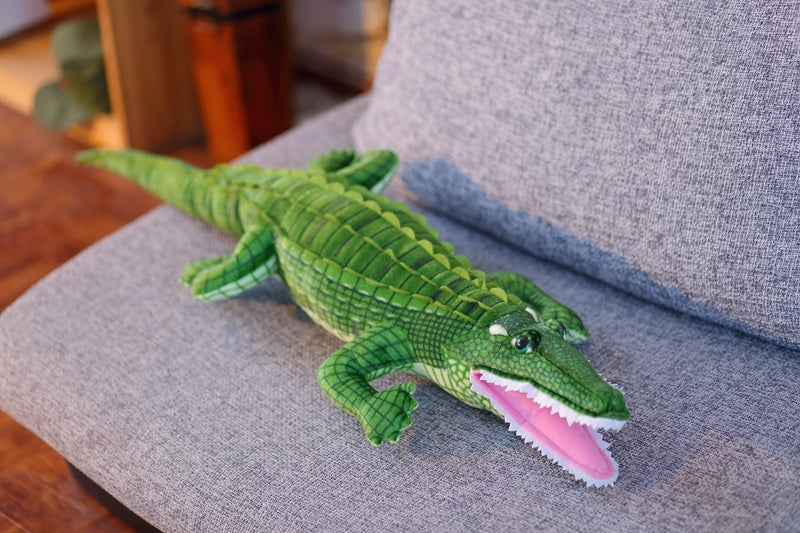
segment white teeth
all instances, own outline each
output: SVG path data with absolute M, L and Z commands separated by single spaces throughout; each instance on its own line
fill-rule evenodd
M 568 424 L 571 425 L 576 422 L 594 429 L 602 429 L 618 431 L 624 426 L 625 421 L 599 417 L 594 417 L 580 413 L 544 392 L 537 389 L 529 383 L 521 382 L 495 375 L 490 372 L 482 370 L 479 377 L 481 381 L 504 387 L 507 391 L 517 391 L 525 393 L 527 397 L 543 407 L 549 407 L 552 414 L 556 414 L 566 419 Z M 480 394 L 480 390 L 475 389 L 473 384 L 472 390 Z
M 577 479 L 584 482 L 589 486 L 599 487 L 604 486 L 611 486 L 616 482 L 617 478 L 618 465 L 609 452 L 606 453 L 615 474 L 611 479 L 596 479 L 586 474 L 562 459 L 545 446 L 533 441 L 532 446 L 549 459 L 557 464 L 570 473 Z M 593 436 L 598 444 L 603 450 L 607 450 L 611 444 L 605 442 L 597 431 L 591 430 Z
M 550 407 L 552 413 L 556 413 L 565 418 L 570 425 L 575 422 L 588 426 L 591 434 L 600 448 L 605 451 L 615 473 L 611 479 L 596 479 L 583 472 L 555 453 L 528 433 L 514 419 L 502 406 L 495 403 L 492 399 L 475 381 L 473 376 L 471 390 L 490 399 L 495 408 L 499 411 L 511 431 L 545 456 L 573 475 L 577 479 L 583 481 L 588 485 L 597 487 L 613 485 L 617 478 L 618 465 L 609 452 L 610 443 L 606 442 L 595 428 L 619 429 L 624 425 L 624 421 L 592 417 L 578 413 L 562 403 L 527 383 L 519 382 L 498 376 L 482 370 L 478 376 L 481 381 L 501 386 L 507 390 L 524 392 L 527 396 L 543 407 Z

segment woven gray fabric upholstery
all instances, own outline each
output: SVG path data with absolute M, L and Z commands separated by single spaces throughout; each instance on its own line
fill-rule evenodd
M 785 343 L 800 346 L 800 100 L 800 5 L 796 2 L 753 2 L 701 3 L 661 0 L 643 3 L 507 2 L 496 0 L 460 0 L 456 2 L 394 2 L 389 42 L 382 58 L 369 111 L 355 127 L 356 147 L 366 149 L 390 144 L 406 161 L 438 156 L 458 166 L 481 185 L 493 199 L 544 220 L 625 260 L 630 268 L 650 275 L 653 280 Z
M 0 407 L 43 437 L 63 455 L 138 514 L 165 531 L 371 530 L 575 530 L 793 529 L 800 520 L 800 409 L 796 400 L 800 371 L 799 353 L 644 302 L 601 283 L 524 254 L 451 221 L 429 214 L 430 222 L 480 269 L 516 269 L 581 313 L 594 337 L 582 348 L 603 375 L 624 388 L 633 417 L 625 428 L 608 438 L 622 471 L 615 487 L 590 490 L 516 438 L 496 417 L 463 405 L 433 385 L 419 382 L 413 426 L 396 445 L 370 446 L 356 420 L 335 407 L 316 385 L 316 367 L 341 344 L 301 314 L 275 278 L 241 297 L 214 303 L 195 302 L 177 280 L 181 266 L 191 259 L 230 251 L 234 240 L 170 208 L 161 208 L 80 255 L 20 299 L 0 319 Z M 247 161 L 266 165 L 299 165 L 312 154 L 347 142 L 346 127 L 365 103 L 360 100 L 247 156 Z M 405 377 L 381 381 L 386 386 Z
M 766 339 L 777 340 L 748 324 L 734 320 L 710 306 L 688 298 L 686 294 L 670 286 L 658 283 L 645 272 L 631 267 L 623 258 L 602 249 L 589 240 L 578 238 L 566 230 L 554 226 L 540 217 L 534 217 L 522 211 L 512 211 L 505 205 L 491 198 L 461 170 L 441 159 L 433 157 L 425 160 L 409 162 L 403 169 L 402 178 L 405 192 L 424 199 L 431 209 L 444 214 L 468 226 L 488 234 L 516 248 L 602 280 L 616 287 L 656 303 Z

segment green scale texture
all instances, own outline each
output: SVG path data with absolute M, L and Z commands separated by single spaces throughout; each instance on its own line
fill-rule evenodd
M 427 376 L 463 402 L 498 413 L 487 399 L 471 390 L 470 373 L 481 368 L 507 378 L 530 383 L 582 414 L 625 420 L 628 414 L 621 394 L 603 381 L 570 342 L 584 341 L 588 335 L 579 317 L 520 275 L 508 272 L 489 274 L 475 270 L 418 215 L 378 194 L 388 183 L 399 165 L 395 154 L 378 150 L 358 156 L 347 150 L 331 152 L 313 160 L 308 170 L 272 170 L 249 166 L 220 165 L 206 172 L 173 159 L 128 150 L 114 151 L 83 151 L 78 160 L 123 174 L 174 205 L 240 238 L 232 255 L 196 260 L 185 266 L 180 278 L 197 298 L 209 300 L 236 296 L 272 274 L 280 275 L 294 299 L 315 321 L 347 343 L 322 364 L 317 379 L 335 404 L 359 418 L 370 442 L 396 441 L 411 422 L 413 384 L 406 383 L 377 392 L 368 382 L 388 373 L 403 370 Z M 518 350 L 519 339 L 533 340 L 525 350 Z

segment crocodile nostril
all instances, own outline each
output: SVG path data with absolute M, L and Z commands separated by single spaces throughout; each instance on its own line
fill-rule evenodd
M 612 388 L 612 391 L 608 398 L 606 405 L 606 412 L 611 413 L 620 414 L 624 414 L 628 412 L 625 403 L 625 399 L 623 395 L 618 389 Z

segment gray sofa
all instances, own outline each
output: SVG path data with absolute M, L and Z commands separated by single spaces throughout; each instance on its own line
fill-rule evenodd
M 592 336 L 581 348 L 601 374 L 624 390 L 632 416 L 622 431 L 607 436 L 621 473 L 614 487 L 589 489 L 507 431 L 501 420 L 461 404 L 433 385 L 419 379 L 412 427 L 396 445 L 370 446 L 356 420 L 337 409 L 316 385 L 317 366 L 341 344 L 301 314 L 276 278 L 233 300 L 211 303 L 194 301 L 176 279 L 184 262 L 232 250 L 233 239 L 168 207 L 160 208 L 76 257 L 23 296 L 0 317 L 0 407 L 43 438 L 75 466 L 145 520 L 165 531 L 364 530 L 533 530 L 796 530 L 800 521 L 800 341 L 798 223 L 800 13 L 795 6 L 736 3 L 716 7 L 658 1 L 634 7 L 463 1 L 443 3 L 394 2 L 389 40 L 374 91 L 249 153 L 242 161 L 268 166 L 304 167 L 310 158 L 331 148 L 394 148 L 406 165 L 389 195 L 409 201 L 480 270 L 516 269 L 581 314 Z M 401 378 L 381 379 L 385 387 Z

